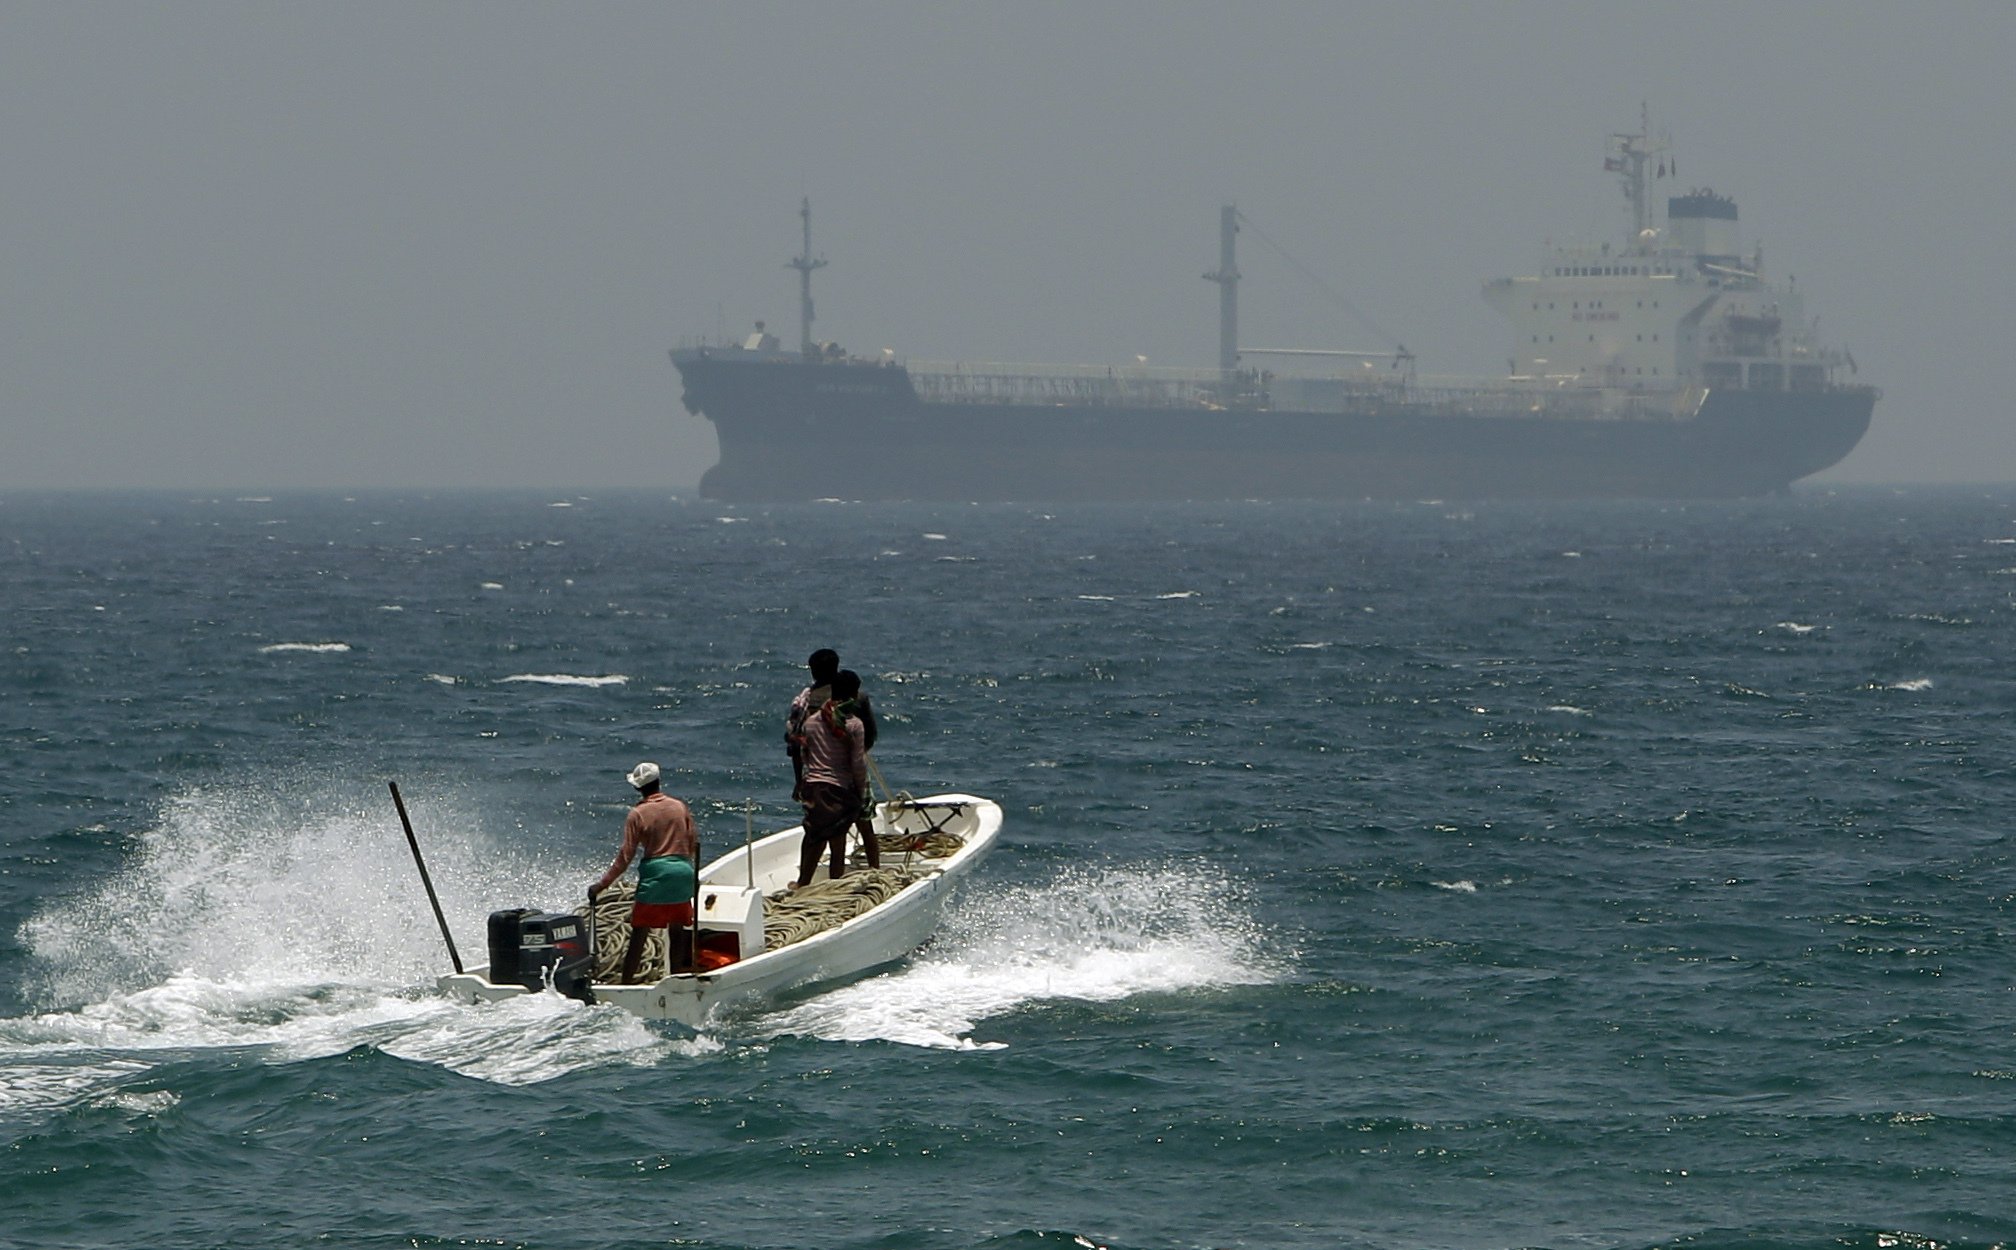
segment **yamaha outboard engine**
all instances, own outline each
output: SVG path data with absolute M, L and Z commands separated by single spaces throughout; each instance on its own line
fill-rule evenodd
M 489 967 L 487 978 L 493 985 L 519 984 L 535 992 L 550 984 L 556 992 L 585 1001 L 593 1001 L 590 987 L 594 953 L 581 917 L 574 914 L 555 914 L 527 908 L 494 911 L 488 919 Z

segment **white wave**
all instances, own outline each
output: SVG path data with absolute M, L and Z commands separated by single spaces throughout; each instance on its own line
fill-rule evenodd
M 1289 649 L 1318 650 L 1329 648 L 1332 644 L 1327 641 L 1320 641 L 1289 644 Z
M 741 523 L 746 522 L 749 518 L 736 516 L 721 516 L 714 519 L 719 523 L 726 524 Z
M 922 538 L 933 541 L 948 541 L 947 534 L 928 532 L 921 535 Z
M 879 1040 L 918 1046 L 955 1049 L 991 1049 L 1001 1044 L 975 1041 L 970 1035 L 979 1023 L 1047 1003 L 1116 1001 L 1144 994 L 1197 992 L 1274 981 L 1292 960 L 1293 952 L 1269 945 L 1275 939 L 1251 917 L 1256 906 L 1242 888 L 1225 882 L 1214 864 L 1198 864 L 1068 871 L 1049 885 L 969 892 L 954 901 L 943 932 L 910 967 L 836 990 L 756 1022 L 765 1031 L 845 1041 Z
M 491 591 L 500 591 L 504 589 L 503 584 L 495 581 L 487 581 L 480 584 L 480 589 Z
M 1559 704 L 1547 706 L 1546 711 L 1570 715 L 1584 716 L 1591 715 L 1588 710 L 1574 705 Z
M 1458 893 L 1474 894 L 1478 892 L 1478 887 L 1474 882 L 1466 879 L 1452 882 L 1432 881 L 1431 884 L 1436 888 Z
M 1177 600 L 1195 598 L 1199 596 L 1199 592 L 1193 591 L 1185 591 L 1160 594 L 1154 596 L 1160 600 Z
M 427 681 L 451 686 L 458 684 L 459 679 L 454 676 L 434 673 L 429 673 L 426 677 Z
M 265 644 L 259 648 L 261 654 L 294 653 L 346 653 L 352 649 L 349 643 L 337 642 L 313 643 L 290 643 Z
M 379 610 L 387 612 L 402 612 L 405 610 L 403 605 L 395 604 L 382 604 Z
M 561 686 L 594 687 L 604 687 L 626 684 L 630 677 L 618 674 L 598 676 L 586 676 L 562 674 L 516 674 L 498 679 L 499 683 L 528 683 Z
M 150 1064 L 136 1060 L 116 1059 L 67 1063 L 0 1063 L 0 1117 L 23 1118 L 81 1103 L 121 1083 L 142 1076 L 153 1068 Z
M 423 1027 L 405 1030 L 378 1043 L 381 1050 L 398 1058 L 435 1064 L 471 1077 L 507 1085 L 530 1085 L 583 1069 L 616 1064 L 648 1066 L 671 1054 L 695 1055 L 723 1049 L 720 1043 L 704 1036 L 676 1041 L 654 1031 L 639 1018 L 619 1008 L 589 1006 L 553 993 L 539 993 L 477 1006 L 447 1004 Z
M 544 1080 L 586 1067 L 655 1062 L 680 1048 L 620 1010 L 537 994 L 503 1004 L 457 1004 L 435 994 L 431 981 L 449 962 L 387 796 L 317 793 L 303 784 L 186 791 L 170 801 L 129 862 L 91 894 L 50 902 L 22 925 L 18 941 L 29 954 L 24 980 L 38 1010 L 24 1017 L 0 1018 L 0 1113 L 33 1113 L 118 1089 L 156 1066 L 200 1050 L 244 1050 L 262 1062 L 286 1063 L 339 1054 L 361 1045 L 505 1084 Z M 507 906 L 567 907 L 598 865 L 497 849 L 469 831 L 481 822 L 452 798 L 420 794 L 406 800 L 429 857 L 429 869 L 463 953 L 480 963 L 487 913 Z
M 1928 690 L 1933 687 L 1934 683 L 1930 678 L 1914 678 L 1887 684 L 1882 688 L 1894 690 L 1914 692 Z
M 1076 597 L 1081 601 L 1098 602 L 1108 602 L 1115 601 L 1115 596 L 1094 594 L 1081 594 Z
M 1802 636 L 1813 632 L 1819 627 L 1809 624 L 1805 624 L 1789 621 L 1781 621 L 1776 623 L 1775 627 L 1793 634 Z

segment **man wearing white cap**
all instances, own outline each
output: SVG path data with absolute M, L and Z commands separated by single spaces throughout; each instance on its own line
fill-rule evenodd
M 641 762 L 626 777 L 641 798 L 627 815 L 619 854 L 588 892 L 591 908 L 601 892 L 623 875 L 632 858 L 639 855 L 638 886 L 630 920 L 631 932 L 619 983 L 633 983 L 650 928 L 667 928 L 670 966 L 682 970 L 690 962 L 691 940 L 679 941 L 671 926 L 692 926 L 699 846 L 695 827 L 687 805 L 660 790 L 661 774 L 657 763 Z

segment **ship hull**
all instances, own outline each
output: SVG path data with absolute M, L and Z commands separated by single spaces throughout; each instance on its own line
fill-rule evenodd
M 721 459 L 701 480 L 702 495 L 728 501 L 786 501 L 828 497 L 869 500 L 1110 501 L 1237 499 L 1462 499 L 1715 498 L 1767 494 L 1841 461 L 1866 432 L 1877 393 L 1861 386 L 1810 391 L 1713 391 L 1685 418 L 1606 418 L 1533 415 L 1508 390 L 1503 406 L 1453 414 L 1393 402 L 1355 413 L 1023 403 L 925 402 L 902 366 L 825 365 L 694 351 L 676 353 L 688 409 L 715 424 Z

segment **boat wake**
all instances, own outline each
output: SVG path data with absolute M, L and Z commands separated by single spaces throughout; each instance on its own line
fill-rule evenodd
M 23 925 L 18 940 L 29 953 L 29 1014 L 0 1018 L 0 1123 L 123 1096 L 159 1066 L 221 1049 L 246 1051 L 269 1063 L 292 1063 L 339 1055 L 361 1046 L 503 1084 L 529 1084 L 600 1065 L 653 1063 L 670 1054 L 704 1051 L 715 1043 L 673 1039 L 626 1014 L 542 994 L 481 1009 L 441 999 L 431 986 L 446 956 L 388 801 L 373 793 L 310 793 L 284 786 L 190 790 L 173 799 L 123 867 L 91 894 L 51 902 Z M 464 831 L 426 839 L 431 873 L 467 960 L 482 962 L 483 917 L 503 900 L 556 907 L 592 875 L 593 865 L 503 850 L 482 837 L 463 798 L 438 796 L 409 803 L 418 829 Z
M 956 901 L 938 938 L 911 964 L 751 1022 L 771 1035 L 799 1035 L 839 1041 L 883 1041 L 935 1048 L 990 1049 L 1006 1045 L 972 1038 L 979 1024 L 1058 1002 L 1110 1002 L 1147 994 L 1185 993 L 1272 982 L 1285 972 L 1289 956 L 1266 953 L 1252 900 L 1238 886 L 1228 886 L 1212 865 L 1184 863 L 1066 871 L 1047 885 L 993 889 L 971 887 Z

